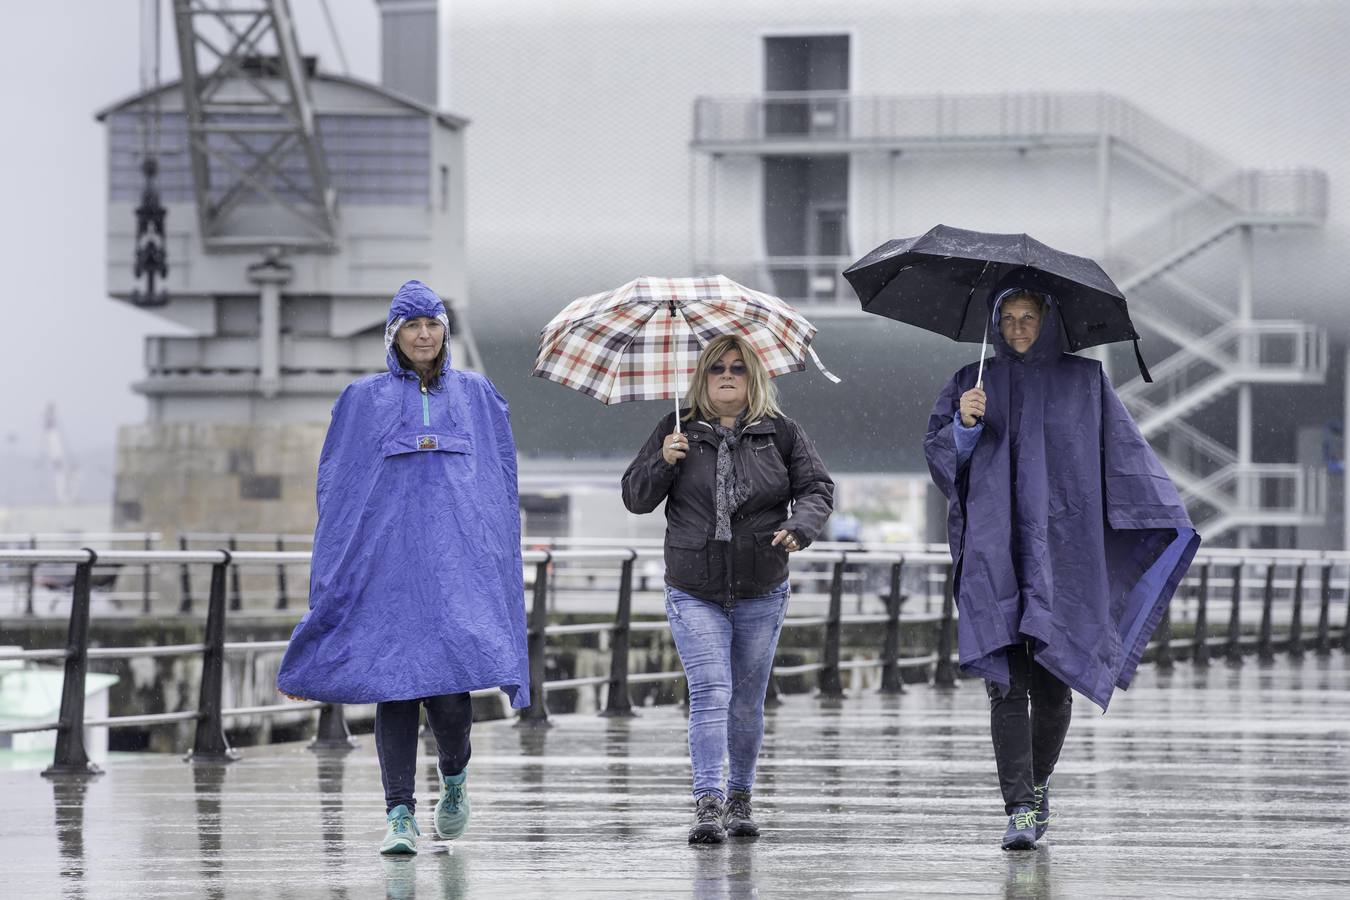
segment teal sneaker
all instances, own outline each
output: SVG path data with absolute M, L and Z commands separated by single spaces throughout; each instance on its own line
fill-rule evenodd
M 400 804 L 389 811 L 387 817 L 388 827 L 379 852 L 388 855 L 401 854 L 417 854 L 416 842 L 420 835 L 420 830 L 412 814 L 405 805 Z
M 462 772 L 457 775 L 447 776 L 442 775 L 438 767 L 437 772 L 442 788 L 434 809 L 434 823 L 437 834 L 441 839 L 451 840 L 461 836 L 466 830 L 470 815 L 471 806 L 466 787 L 466 772 Z

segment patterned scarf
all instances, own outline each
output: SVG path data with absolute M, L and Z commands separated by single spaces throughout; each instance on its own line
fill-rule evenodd
M 730 429 L 716 422 L 712 425 L 714 433 L 719 438 L 716 465 L 715 508 L 715 540 L 730 541 L 732 537 L 730 518 L 749 496 L 748 488 L 737 481 L 734 463 L 734 452 L 738 447 L 744 423 L 743 413 Z

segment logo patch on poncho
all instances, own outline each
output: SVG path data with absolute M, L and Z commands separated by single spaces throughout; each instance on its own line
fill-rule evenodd
M 434 450 L 438 449 L 438 441 L 436 435 L 421 435 L 417 437 L 417 450 Z

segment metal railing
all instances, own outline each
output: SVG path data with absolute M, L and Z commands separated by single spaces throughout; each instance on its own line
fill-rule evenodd
M 1020 93 L 937 95 L 868 95 L 843 92 L 775 92 L 756 95 L 698 97 L 695 101 L 693 143 L 696 148 L 724 152 L 755 144 L 784 145 L 806 140 L 818 145 L 889 147 L 968 141 L 972 143 L 1018 142 L 1093 144 L 1105 136 L 1136 148 L 1180 178 L 1199 187 L 1214 184 L 1237 169 L 1233 162 L 1118 96 L 1102 93 Z
M 96 551 L 88 548 L 64 551 L 0 550 L 0 563 L 68 565 L 75 569 L 65 647 L 0 652 L 0 660 L 62 662 L 65 670 L 59 715 L 54 721 L 0 727 L 0 734 L 56 730 L 55 759 L 44 775 L 97 773 L 84 748 L 84 728 L 148 726 L 193 722 L 195 729 L 190 761 L 228 761 L 238 756 L 225 735 L 224 720 L 240 716 L 271 716 L 320 709 L 316 747 L 350 747 L 342 705 L 307 701 L 237 708 L 224 708 L 225 657 L 236 652 L 282 652 L 287 641 L 226 642 L 227 577 L 234 566 L 299 564 L 309 558 L 305 552 L 227 551 Z M 819 661 L 773 668 L 775 677 L 815 674 L 817 690 L 824 697 L 843 697 L 843 672 L 880 668 L 880 691 L 901 692 L 904 670 L 932 668 L 933 684 L 946 687 L 956 682 L 955 611 L 949 554 L 927 548 L 892 551 L 873 549 L 811 549 L 793 555 L 796 579 L 804 568 L 823 567 L 829 582 L 825 614 L 788 617 L 784 629 L 820 629 Z M 1350 552 L 1247 551 L 1242 557 L 1222 552 L 1200 554 L 1160 625 L 1151 646 L 1156 665 L 1167 667 L 1180 655 L 1204 665 L 1217 647 L 1236 665 L 1249 650 L 1269 660 L 1280 643 L 1291 655 L 1303 654 L 1310 643 L 1318 653 L 1329 654 L 1334 644 L 1350 651 Z M 659 552 L 653 547 L 526 551 L 523 560 L 533 569 L 528 598 L 529 677 L 533 704 L 519 713 L 522 722 L 545 723 L 549 692 L 606 686 L 603 715 L 631 715 L 630 685 L 683 679 L 683 671 L 630 672 L 630 636 L 669 628 L 662 620 L 633 621 L 634 565 L 641 557 Z M 90 648 L 90 575 L 99 561 L 126 564 L 209 565 L 211 576 L 203 641 L 194 644 Z M 90 719 L 84 716 L 85 680 L 90 660 L 197 655 L 203 657 L 197 709 Z M 556 565 L 564 562 L 618 565 L 615 619 L 596 623 L 549 623 L 548 589 Z M 610 637 L 608 674 L 547 680 L 549 639 L 576 634 Z M 880 611 L 844 614 L 845 574 L 850 567 L 879 567 L 887 573 Z M 842 658 L 842 630 L 849 625 L 882 626 L 876 651 L 848 661 Z M 908 580 L 926 592 L 940 583 L 941 609 L 907 614 L 906 570 L 917 568 L 921 577 Z M 908 625 L 935 628 L 933 653 L 901 654 L 901 628 Z M 1208 624 L 1213 595 L 1226 587 L 1229 607 L 1226 631 L 1216 636 Z M 1318 593 L 1318 622 L 1311 642 L 1303 636 L 1306 596 L 1315 583 Z M 1332 595 L 1338 588 L 1345 606 L 1344 625 L 1333 635 Z M 1192 637 L 1173 638 L 1173 619 L 1192 622 Z M 1246 572 L 1263 569 L 1259 592 L 1253 601 Z M 1277 642 L 1275 620 L 1276 596 L 1282 597 L 1283 638 Z M 1250 628 L 1254 606 L 1260 623 Z

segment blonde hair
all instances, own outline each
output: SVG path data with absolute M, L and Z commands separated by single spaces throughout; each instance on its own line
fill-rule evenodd
M 747 404 L 745 422 L 750 424 L 766 417 L 782 417 L 777 391 L 762 361 L 749 342 L 739 335 L 723 334 L 712 339 L 702 350 L 698 358 L 692 380 L 685 398 L 690 411 L 683 417 L 684 421 L 715 418 L 716 414 L 709 408 L 706 393 L 710 367 L 729 351 L 734 350 L 740 353 L 747 370 Z

